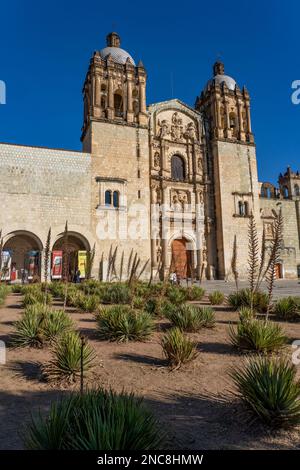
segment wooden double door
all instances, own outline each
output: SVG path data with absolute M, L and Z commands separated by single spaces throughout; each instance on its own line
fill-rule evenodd
M 184 237 L 180 239 L 177 239 L 172 242 L 172 256 L 171 271 L 176 272 L 177 276 L 181 279 L 191 277 L 192 261 L 192 254 L 190 250 L 187 250 L 187 241 Z

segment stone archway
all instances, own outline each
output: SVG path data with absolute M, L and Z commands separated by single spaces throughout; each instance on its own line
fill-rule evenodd
M 16 281 L 21 280 L 24 282 L 30 281 L 28 282 L 40 281 L 41 277 L 41 258 L 43 247 L 41 240 L 34 234 L 29 231 L 15 231 L 8 235 L 8 238 L 4 244 L 2 252 L 2 265 L 3 275 L 6 280 Z
M 177 276 L 181 279 L 190 278 L 193 267 L 192 266 L 192 255 L 191 251 L 187 249 L 188 240 L 184 238 L 174 239 L 171 246 L 172 253 L 171 270 L 172 271 L 176 272 Z
M 65 248 L 64 233 L 59 234 L 52 248 L 52 253 L 58 252 L 62 252 L 62 269 L 61 278 L 65 271 L 63 265 L 66 261 L 68 264 L 68 277 L 71 281 L 74 277 L 75 273 L 79 267 L 78 264 L 78 251 L 89 252 L 91 251 L 90 245 L 88 241 L 84 236 L 79 233 L 68 231 L 68 238 L 67 245 Z M 51 265 L 51 271 L 53 267 L 53 259 Z

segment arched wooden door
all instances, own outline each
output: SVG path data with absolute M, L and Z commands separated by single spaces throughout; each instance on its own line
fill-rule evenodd
M 275 273 L 276 279 L 281 279 L 282 277 L 282 265 L 281 263 L 277 263 L 275 266 Z
M 183 238 L 181 239 L 175 239 L 172 243 L 172 260 L 171 271 L 175 271 L 177 275 L 181 278 L 191 277 L 191 253 L 186 247 L 187 241 Z

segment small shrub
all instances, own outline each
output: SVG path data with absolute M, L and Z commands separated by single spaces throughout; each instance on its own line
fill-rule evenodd
M 137 312 L 128 306 L 114 306 L 109 308 L 103 309 L 98 313 L 96 317 L 98 333 L 100 338 L 107 339 L 111 341 L 125 342 L 130 341 L 144 341 L 150 336 L 154 328 L 154 324 L 150 315 L 145 312 Z
M 177 304 L 177 305 L 184 302 L 186 300 L 187 296 L 185 289 L 180 287 L 170 286 L 169 286 L 167 290 L 166 295 L 168 299 L 171 303 Z
M 203 298 L 205 294 L 205 290 L 201 287 L 197 286 L 193 286 L 186 288 L 186 300 L 193 301 L 201 301 Z
M 60 381 L 75 382 L 80 375 L 81 367 L 81 340 L 79 334 L 74 331 L 68 331 L 59 337 L 52 350 L 52 359 L 43 369 L 47 378 L 51 380 Z M 83 370 L 85 375 L 94 365 L 95 353 L 92 347 L 86 342 L 83 347 Z
M 15 293 L 22 293 L 23 289 L 21 288 L 24 287 L 20 284 L 13 284 L 11 287 L 12 292 Z
M 59 281 L 52 281 L 52 282 L 48 284 L 48 288 L 53 297 L 59 298 L 63 298 L 64 294 L 64 289 L 65 287 L 63 282 Z
M 214 326 L 215 320 L 215 316 L 213 310 L 209 307 L 199 307 L 192 305 L 185 304 L 178 307 L 167 313 L 167 317 L 174 325 L 182 330 L 191 332 L 195 332 L 204 327 L 210 327 Z
M 196 348 L 196 343 L 189 340 L 179 328 L 175 327 L 168 331 L 163 337 L 161 341 L 163 352 L 168 362 L 171 369 L 177 369 L 181 367 L 181 365 L 186 363 L 196 358 L 197 353 Z
M 291 320 L 295 320 L 300 318 L 300 298 L 298 297 L 287 297 L 279 300 L 275 303 L 274 308 L 274 312 L 277 318 L 288 321 Z
M 162 297 L 152 297 L 147 300 L 144 306 L 144 310 L 150 314 L 150 315 L 154 315 L 162 318 L 163 317 L 167 317 L 168 313 L 169 312 L 173 311 L 173 309 L 178 307 L 172 303 L 168 300 Z
M 243 289 L 229 295 L 227 299 L 230 306 L 237 310 L 242 307 L 251 307 L 251 297 L 252 297 L 250 289 Z M 253 295 L 252 306 L 254 310 L 260 313 L 264 313 L 267 311 L 268 303 L 268 294 L 260 291 L 256 291 Z
M 11 287 L 4 284 L 2 285 L 0 285 L 0 305 L 3 305 L 7 296 L 11 291 Z
M 145 299 L 143 297 L 139 296 L 134 296 L 132 300 L 132 308 L 139 310 L 143 310 L 145 306 Z
M 51 311 L 47 311 L 47 313 L 44 317 L 41 327 L 43 339 L 45 341 L 51 343 L 60 335 L 69 330 L 73 328 L 74 324 L 69 316 L 65 311 L 61 310 L 53 310 Z
M 296 379 L 296 370 L 294 366 L 288 363 L 286 359 L 265 356 L 247 359 L 244 365 L 238 369 L 231 372 L 231 376 L 237 388 L 240 398 L 246 405 L 252 414 L 266 424 L 275 428 L 285 428 L 300 424 L 300 383 Z
M 255 319 L 247 322 L 238 323 L 236 332 L 231 326 L 229 332 L 230 338 L 232 345 L 242 350 L 254 351 L 264 353 L 276 351 L 283 347 L 287 340 L 280 326 L 269 321 L 263 321 Z
M 130 290 L 128 286 L 124 284 L 109 284 L 103 292 L 102 297 L 102 302 L 105 304 L 126 304 L 130 303 L 131 299 L 131 294 Z
M 77 306 L 84 312 L 90 312 L 90 313 L 95 311 L 100 302 L 100 298 L 96 295 L 83 295 L 78 298 L 76 305 Z
M 31 292 L 27 292 L 24 296 L 23 302 L 23 306 L 26 308 L 27 306 L 37 304 L 35 303 L 41 304 L 45 302 L 46 299 L 46 305 L 51 305 L 52 303 L 52 296 L 49 292 L 45 295 L 42 291 L 38 290 L 34 291 L 34 290 Z
M 76 289 L 68 289 L 66 300 L 66 305 L 70 307 L 79 308 L 79 304 L 82 299 L 83 299 L 85 295 L 80 291 Z
M 254 319 L 255 319 L 255 315 L 252 309 L 248 307 L 241 307 L 239 310 L 239 318 L 241 323 L 248 322 Z
M 75 393 L 56 402 L 51 404 L 48 416 L 40 415 L 32 418 L 30 423 L 27 427 L 24 440 L 26 449 L 35 450 L 85 450 L 110 451 L 114 450 L 139 451 L 157 450 L 162 446 L 164 438 L 159 425 L 153 414 L 146 408 L 141 399 L 137 398 L 132 394 L 123 393 L 119 394 L 112 391 L 107 391 L 101 389 L 87 391 L 82 395 Z
M 223 293 L 220 291 L 217 290 L 209 294 L 209 300 L 212 305 L 221 305 L 224 301 L 225 297 Z

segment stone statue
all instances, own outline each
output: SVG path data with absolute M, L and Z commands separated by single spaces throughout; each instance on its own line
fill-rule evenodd
M 163 138 L 170 134 L 169 123 L 165 119 L 160 122 L 158 119 L 158 123 L 157 123 L 160 129 L 159 128 L 158 136 L 161 138 Z

